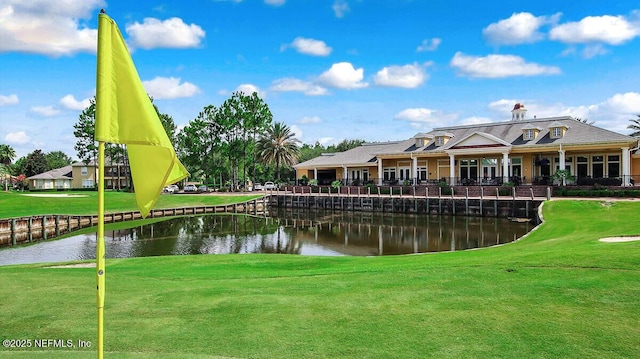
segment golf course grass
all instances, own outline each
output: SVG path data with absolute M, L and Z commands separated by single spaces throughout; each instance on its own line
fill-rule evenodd
M 602 243 L 599 238 L 640 234 L 640 201 L 547 201 L 543 207 L 544 223 L 526 237 L 514 243 L 485 249 L 420 255 L 377 257 L 320 257 L 289 255 L 209 255 L 154 257 L 106 260 L 105 358 L 640 358 L 640 242 Z M 71 340 L 76 348 L 0 348 L 0 358 L 95 358 L 95 347 L 78 348 L 77 341 L 96 343 L 95 268 L 53 268 L 40 264 L 0 267 L 0 339 L 32 340 Z

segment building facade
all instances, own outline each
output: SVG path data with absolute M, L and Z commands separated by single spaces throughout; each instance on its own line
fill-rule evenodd
M 568 116 L 547 118 L 527 118 L 526 109 L 523 104 L 515 104 L 510 121 L 472 125 L 435 128 L 431 132 L 417 134 L 412 138 L 402 141 L 366 144 L 341 153 L 325 154 L 294 166 L 297 178 L 317 179 L 320 184 L 328 184 L 338 179 L 345 185 L 359 185 L 369 183 L 381 185 L 409 185 L 444 182 L 453 185 L 497 185 L 506 183 L 521 184 L 558 184 L 558 180 L 570 184 L 633 185 L 640 182 L 640 153 L 638 149 L 638 139 L 600 128 Z M 560 170 L 569 176 L 554 176 Z

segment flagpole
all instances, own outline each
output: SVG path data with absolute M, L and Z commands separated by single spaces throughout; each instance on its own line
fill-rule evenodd
M 104 231 L 104 152 L 105 144 L 100 140 L 98 150 L 98 229 L 96 245 L 96 269 L 97 291 L 97 312 L 98 316 L 97 327 L 97 355 L 98 359 L 103 359 L 104 343 L 103 337 L 104 311 L 105 283 L 105 254 Z

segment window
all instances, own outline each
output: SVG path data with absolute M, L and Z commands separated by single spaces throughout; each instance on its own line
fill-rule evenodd
M 525 131 L 524 129 L 523 138 L 525 140 L 531 140 L 535 138 L 535 131 L 532 129 L 526 129 Z
M 81 175 L 86 176 L 88 174 L 88 170 L 87 167 L 82 167 L 81 170 Z
M 427 174 L 427 168 L 425 167 L 419 167 L 417 168 L 418 178 L 420 180 L 426 180 L 428 179 Z
M 588 175 L 588 158 L 585 156 L 578 156 L 576 157 L 577 167 L 577 177 L 581 178 L 583 177 L 587 177 Z
M 383 179 L 384 181 L 395 180 L 396 176 L 396 169 L 394 168 L 384 168 L 383 171 Z
M 618 155 L 611 155 L 607 156 L 607 174 L 609 178 L 616 178 L 620 176 L 620 156 Z
M 443 136 L 440 136 L 436 137 L 436 145 L 438 146 L 442 146 L 444 143 L 444 138 Z
M 551 138 L 561 138 L 563 135 L 563 131 L 562 127 L 553 127 L 551 130 Z
M 85 188 L 92 188 L 94 187 L 94 183 L 93 180 L 89 179 L 83 179 L 82 182 L 82 187 Z
M 472 179 L 476 180 L 478 176 L 478 159 L 460 159 L 459 171 L 461 179 Z
M 593 155 L 592 158 L 592 178 L 603 178 L 604 176 L 604 156 L 600 155 Z
M 423 138 L 419 138 L 417 139 L 416 140 L 416 147 L 423 147 L 424 145 L 424 140 Z

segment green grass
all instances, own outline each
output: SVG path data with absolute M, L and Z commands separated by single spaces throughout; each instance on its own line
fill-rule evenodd
M 0 218 L 8 218 L 25 216 L 49 214 L 72 215 L 84 215 L 97 214 L 97 192 L 87 191 L 80 191 L 76 192 L 65 192 L 59 193 L 85 197 L 38 197 L 26 196 L 22 193 L 12 192 L 0 192 Z M 260 197 L 260 195 L 171 195 L 163 194 L 158 199 L 155 208 L 170 208 L 190 206 L 219 205 L 245 201 Z M 131 211 L 137 210 L 133 193 L 106 191 L 105 196 L 105 212 Z M 35 194 L 49 194 L 41 192 Z
M 285 255 L 209 255 L 115 259 L 107 261 L 107 293 L 105 311 L 105 344 L 106 358 L 207 358 L 224 357 L 265 358 L 640 358 L 640 242 L 600 243 L 600 237 L 640 234 L 637 222 L 640 202 L 552 201 L 544 204 L 545 223 L 519 242 L 488 249 L 434 254 L 381 257 L 316 257 Z M 1 339 L 51 338 L 96 341 L 95 269 L 81 268 L 52 269 L 42 265 L 0 267 Z M 95 348 L 66 350 L 51 349 L 0 350 L 1 358 L 82 358 L 95 356 Z

